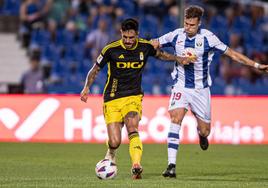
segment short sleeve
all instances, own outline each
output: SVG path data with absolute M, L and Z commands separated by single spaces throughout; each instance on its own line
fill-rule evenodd
M 149 56 L 155 56 L 157 51 L 156 51 L 152 45 L 150 44 L 148 44 L 149 51 L 148 55 L 149 53 Z
M 220 53 L 224 53 L 227 49 L 229 47 L 222 42 L 220 40 L 215 34 L 212 33 L 207 37 L 209 45 L 214 51 L 219 51 Z
M 103 68 L 107 63 L 108 61 L 109 63 L 109 50 L 104 51 L 103 49 L 102 51 L 99 56 L 98 56 L 96 60 L 96 64 L 101 68 Z
M 176 31 L 176 30 L 172 32 L 170 32 L 158 38 L 158 40 L 161 46 L 164 47 L 175 47 L 173 46 L 174 44 L 174 39 L 175 41 L 178 35 Z

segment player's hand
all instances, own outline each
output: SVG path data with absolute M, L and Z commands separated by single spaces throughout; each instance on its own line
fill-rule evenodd
M 154 48 L 155 49 L 156 49 L 160 48 L 160 44 L 158 40 L 154 39 L 150 40 L 151 44 Z
M 260 64 L 258 68 L 258 70 L 262 71 L 263 72 L 268 73 L 268 65 Z
M 178 57 L 178 58 L 177 62 L 181 63 L 183 65 L 189 65 L 190 63 L 194 63 L 197 59 L 197 57 L 196 56 L 193 56 L 189 57 Z
M 86 87 L 81 91 L 80 96 L 80 100 L 86 103 L 88 98 L 89 88 Z
M 188 61 L 191 61 L 189 62 L 193 63 L 197 61 L 197 56 L 195 55 L 191 56 L 188 56 L 186 57 Z

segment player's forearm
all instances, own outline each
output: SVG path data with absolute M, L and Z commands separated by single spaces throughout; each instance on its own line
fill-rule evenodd
M 239 63 L 250 66 L 255 67 L 256 62 L 250 59 L 244 55 L 237 52 L 233 50 L 231 50 L 231 52 L 230 56 L 232 59 L 233 60 Z
M 254 67 L 254 65 L 256 62 L 241 54 L 238 54 L 237 56 L 237 60 L 236 61 L 245 65 L 251 66 Z
M 92 84 L 95 80 L 97 75 L 99 72 L 100 68 L 95 64 L 89 71 L 87 75 L 84 87 L 85 88 L 89 89 Z
M 157 51 L 157 56 L 155 56 L 162 60 L 167 61 L 178 61 L 178 58 L 180 58 L 176 56 L 168 53 L 164 51 L 160 50 Z
M 229 55 L 233 60 L 245 65 L 252 66 L 250 67 L 254 67 L 258 70 L 262 71 L 266 73 L 268 73 L 268 65 L 261 64 L 257 62 L 250 59 L 242 54 L 239 53 L 234 51 L 235 50 L 228 50 L 227 53 L 228 57 Z

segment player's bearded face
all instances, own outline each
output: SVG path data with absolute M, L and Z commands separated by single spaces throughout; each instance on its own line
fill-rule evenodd
M 184 23 L 184 27 L 185 31 L 188 35 L 188 36 L 192 37 L 192 36 L 196 35 L 197 32 L 199 27 L 200 21 L 199 22 L 198 18 L 188 18 L 190 19 L 185 18 Z
M 121 30 L 122 39 L 123 43 L 126 48 L 126 49 L 130 49 L 130 48 L 134 47 L 137 41 L 135 40 L 138 38 L 138 34 L 135 30 L 131 30 L 123 31 Z

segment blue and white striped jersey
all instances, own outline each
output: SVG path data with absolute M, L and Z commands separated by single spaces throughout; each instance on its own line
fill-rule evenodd
M 205 88 L 211 85 L 211 79 L 209 73 L 209 66 L 212 60 L 215 51 L 217 50 L 224 54 L 228 47 L 218 39 L 218 37 L 208 30 L 204 29 L 199 29 L 197 34 L 191 38 L 187 37 L 187 34 L 185 33 L 183 28 L 179 28 L 162 36 L 158 39 L 162 47 L 173 47 L 177 56 L 184 56 L 186 51 L 190 48 L 194 52 L 197 57 L 197 61 L 188 65 L 183 65 L 176 63 L 173 72 L 170 74 L 175 82 L 173 86 L 177 85 L 188 88 Z

